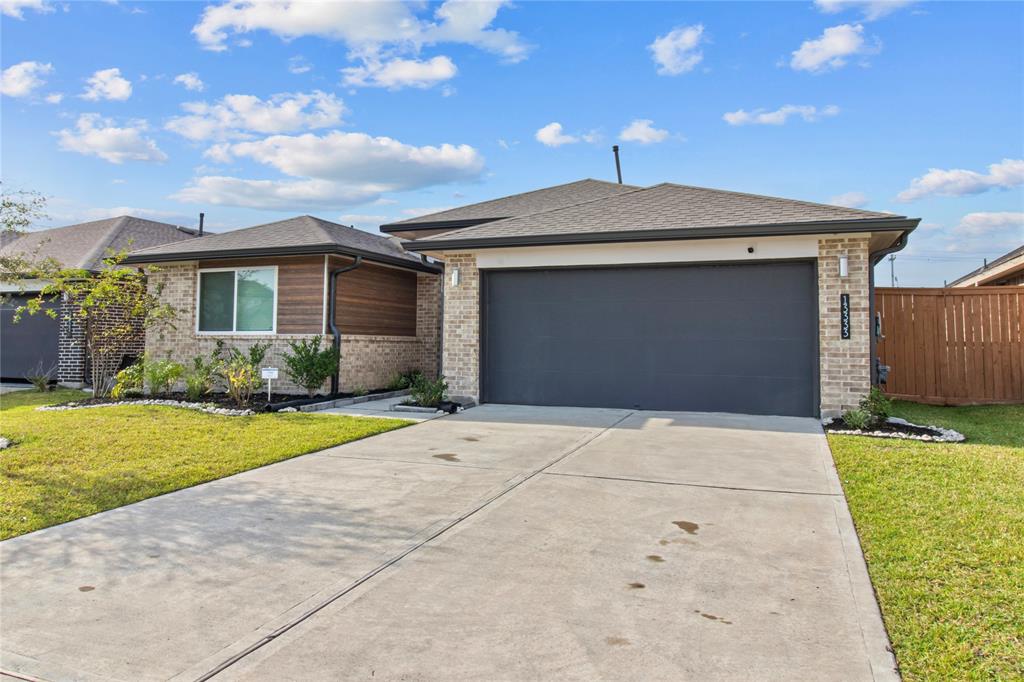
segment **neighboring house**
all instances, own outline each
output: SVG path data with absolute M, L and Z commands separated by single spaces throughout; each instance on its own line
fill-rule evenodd
M 1009 252 L 950 283 L 948 287 L 992 286 L 1024 285 L 1024 245 Z
M 438 369 L 440 318 L 440 266 L 405 251 L 397 240 L 308 216 L 300 217 L 132 252 L 125 263 L 146 267 L 150 283 L 162 286 L 162 299 L 179 310 L 175 330 L 147 333 L 146 350 L 159 357 L 170 357 L 188 366 L 195 355 L 208 355 L 222 339 L 227 346 L 245 349 L 258 341 L 271 344 L 264 365 L 281 368 L 280 379 L 274 382 L 275 392 L 298 393 L 303 391 L 287 379 L 282 354 L 289 351 L 289 342 L 325 334 L 327 343 L 339 342 L 342 356 L 339 389 L 343 391 L 380 388 L 396 373 L 417 369 L 434 378 Z
M 640 189 L 587 180 L 381 226 L 381 230 L 413 238 L 405 248 L 444 260 L 443 369 L 453 395 L 485 402 L 812 416 L 829 416 L 856 405 L 873 383 L 873 265 L 886 254 L 901 249 L 919 221 L 898 215 L 667 183 Z
M 47 305 L 59 309 L 57 319 L 42 313 L 22 316 L 19 322 L 13 323 L 14 311 L 29 299 L 37 296 L 46 282 L 22 278 L 19 282 L 2 284 L 4 298 L 0 323 L 0 378 L 19 379 L 41 367 L 45 371 L 57 366 L 57 381 L 78 386 L 87 381 L 87 364 L 84 327 L 76 314 L 78 307 L 73 301 L 52 301 Z M 145 247 L 194 239 L 198 233 L 192 229 L 130 216 L 119 217 L 31 232 L 6 238 L 0 248 L 0 254 L 12 257 L 23 256 L 29 259 L 51 258 L 65 268 L 99 271 L 108 255 L 131 248 Z M 137 339 L 126 343 L 127 361 L 142 351 L 144 340 L 141 327 Z

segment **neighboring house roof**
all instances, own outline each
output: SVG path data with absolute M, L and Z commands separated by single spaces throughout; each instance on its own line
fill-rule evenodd
M 397 240 L 306 215 L 275 222 L 206 236 L 186 242 L 153 247 L 132 252 L 125 262 L 134 264 L 188 260 L 291 255 L 332 253 L 364 257 L 368 259 L 428 271 L 438 271 L 438 266 L 423 263 L 419 256 L 407 252 Z
M 439 227 L 464 227 L 504 218 L 515 217 L 564 207 L 611 196 L 638 189 L 636 186 L 618 184 L 592 179 L 582 180 L 504 197 L 416 217 L 380 226 L 382 232 L 422 229 L 435 229 Z
M 1024 271 L 1024 244 L 975 270 L 951 282 L 948 287 L 967 286 L 990 283 L 995 280 L 1006 278 L 1020 271 Z
M 111 252 L 149 247 L 194 239 L 198 233 L 193 229 L 131 216 L 120 216 L 107 219 L 25 233 L 9 241 L 5 241 L 0 249 L 0 254 L 7 256 L 22 256 L 33 259 L 40 258 L 52 258 L 64 267 L 96 271 L 102 268 L 102 262 Z
M 418 251 L 497 246 L 633 241 L 657 239 L 675 239 L 885 230 L 913 230 L 919 220 L 890 214 L 802 201 L 705 188 L 663 183 L 561 208 L 486 223 L 405 243 L 408 249 Z

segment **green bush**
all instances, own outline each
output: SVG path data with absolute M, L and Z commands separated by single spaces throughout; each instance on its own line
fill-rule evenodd
M 321 348 L 322 336 L 318 335 L 311 339 L 307 340 L 288 342 L 293 353 L 284 353 L 283 358 L 287 369 L 287 373 L 293 382 L 307 390 L 309 397 L 313 397 L 326 381 L 337 372 L 340 359 L 340 355 L 337 349 L 332 346 Z
M 215 348 L 210 355 L 208 359 L 201 355 L 193 357 L 193 368 L 185 375 L 185 393 L 188 400 L 193 401 L 198 401 L 214 390 L 223 362 L 222 355 L 224 344 L 223 340 L 218 340 Z
M 133 364 L 117 373 L 115 378 L 116 382 L 111 392 L 111 397 L 116 400 L 121 400 L 131 395 L 138 395 L 142 393 L 144 382 L 144 356 Z
M 262 387 L 262 381 L 260 367 L 271 344 L 257 342 L 251 346 L 244 352 L 234 347 L 230 349 L 229 358 L 220 365 L 220 374 L 224 378 L 228 394 L 238 407 L 244 407 L 249 404 L 254 393 Z
M 884 423 L 891 415 L 893 406 L 891 400 L 877 387 L 872 387 L 868 395 L 861 399 L 859 404 L 860 410 L 866 412 L 871 418 L 874 423 L 879 424 Z
M 404 390 L 411 387 L 418 378 L 422 378 L 422 373 L 418 370 L 410 370 L 408 371 L 394 374 L 389 380 L 385 388 L 390 391 Z
M 352 395 L 359 397 L 367 395 L 369 391 L 365 386 L 361 385 L 356 385 L 352 390 Z
M 435 380 L 427 379 L 420 373 L 413 382 L 410 392 L 410 396 L 416 404 L 426 407 L 436 407 L 447 398 L 448 385 L 443 376 Z
M 872 422 L 872 416 L 866 410 L 860 409 L 854 409 L 846 412 L 842 418 L 846 425 L 850 428 L 856 430 L 863 430 L 868 428 Z
M 143 367 L 144 383 L 149 390 L 150 394 L 157 394 L 168 393 L 173 385 L 184 373 L 184 367 L 180 364 L 169 359 L 153 360 L 148 357 L 143 356 Z

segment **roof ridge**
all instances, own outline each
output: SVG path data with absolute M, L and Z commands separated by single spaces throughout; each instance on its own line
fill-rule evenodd
M 777 202 L 796 203 L 809 206 L 848 210 L 875 216 L 907 217 L 899 214 L 881 212 L 810 201 L 753 193 L 691 185 L 669 182 L 663 182 L 651 187 L 669 186 L 731 195 L 770 200 Z
M 84 268 L 98 259 L 102 260 L 105 256 L 107 250 L 130 216 L 124 215 L 114 218 L 103 239 L 97 241 L 96 245 L 89 251 L 84 256 L 79 264 Z
M 623 185 L 634 188 L 617 194 L 591 199 L 560 207 L 545 209 L 510 217 L 501 218 L 457 230 L 459 235 L 463 235 L 485 227 L 490 228 L 497 225 L 539 215 L 553 213 L 607 200 L 615 199 L 653 189 L 659 185 L 647 187 L 628 185 Z M 416 241 L 426 242 L 435 239 L 440 241 L 445 237 L 451 238 L 451 233 L 443 233 L 422 238 Z
M 526 191 L 498 197 L 456 207 L 442 211 L 436 211 L 433 213 L 415 217 L 389 224 L 416 224 L 412 221 L 456 209 L 463 209 L 472 206 L 478 206 L 519 197 L 524 197 L 529 195 L 569 186 L 586 182 L 595 182 L 607 185 L 615 185 L 637 189 L 642 187 L 635 185 L 624 184 L 587 177 L 581 179 Z M 500 220 L 521 216 L 506 216 L 497 219 Z

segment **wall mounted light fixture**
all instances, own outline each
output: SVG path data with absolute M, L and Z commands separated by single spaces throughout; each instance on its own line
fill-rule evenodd
M 460 272 L 459 268 L 453 268 L 451 272 L 451 286 L 455 287 L 459 286 L 460 280 Z
M 848 256 L 845 254 L 839 256 L 839 277 L 848 277 Z

